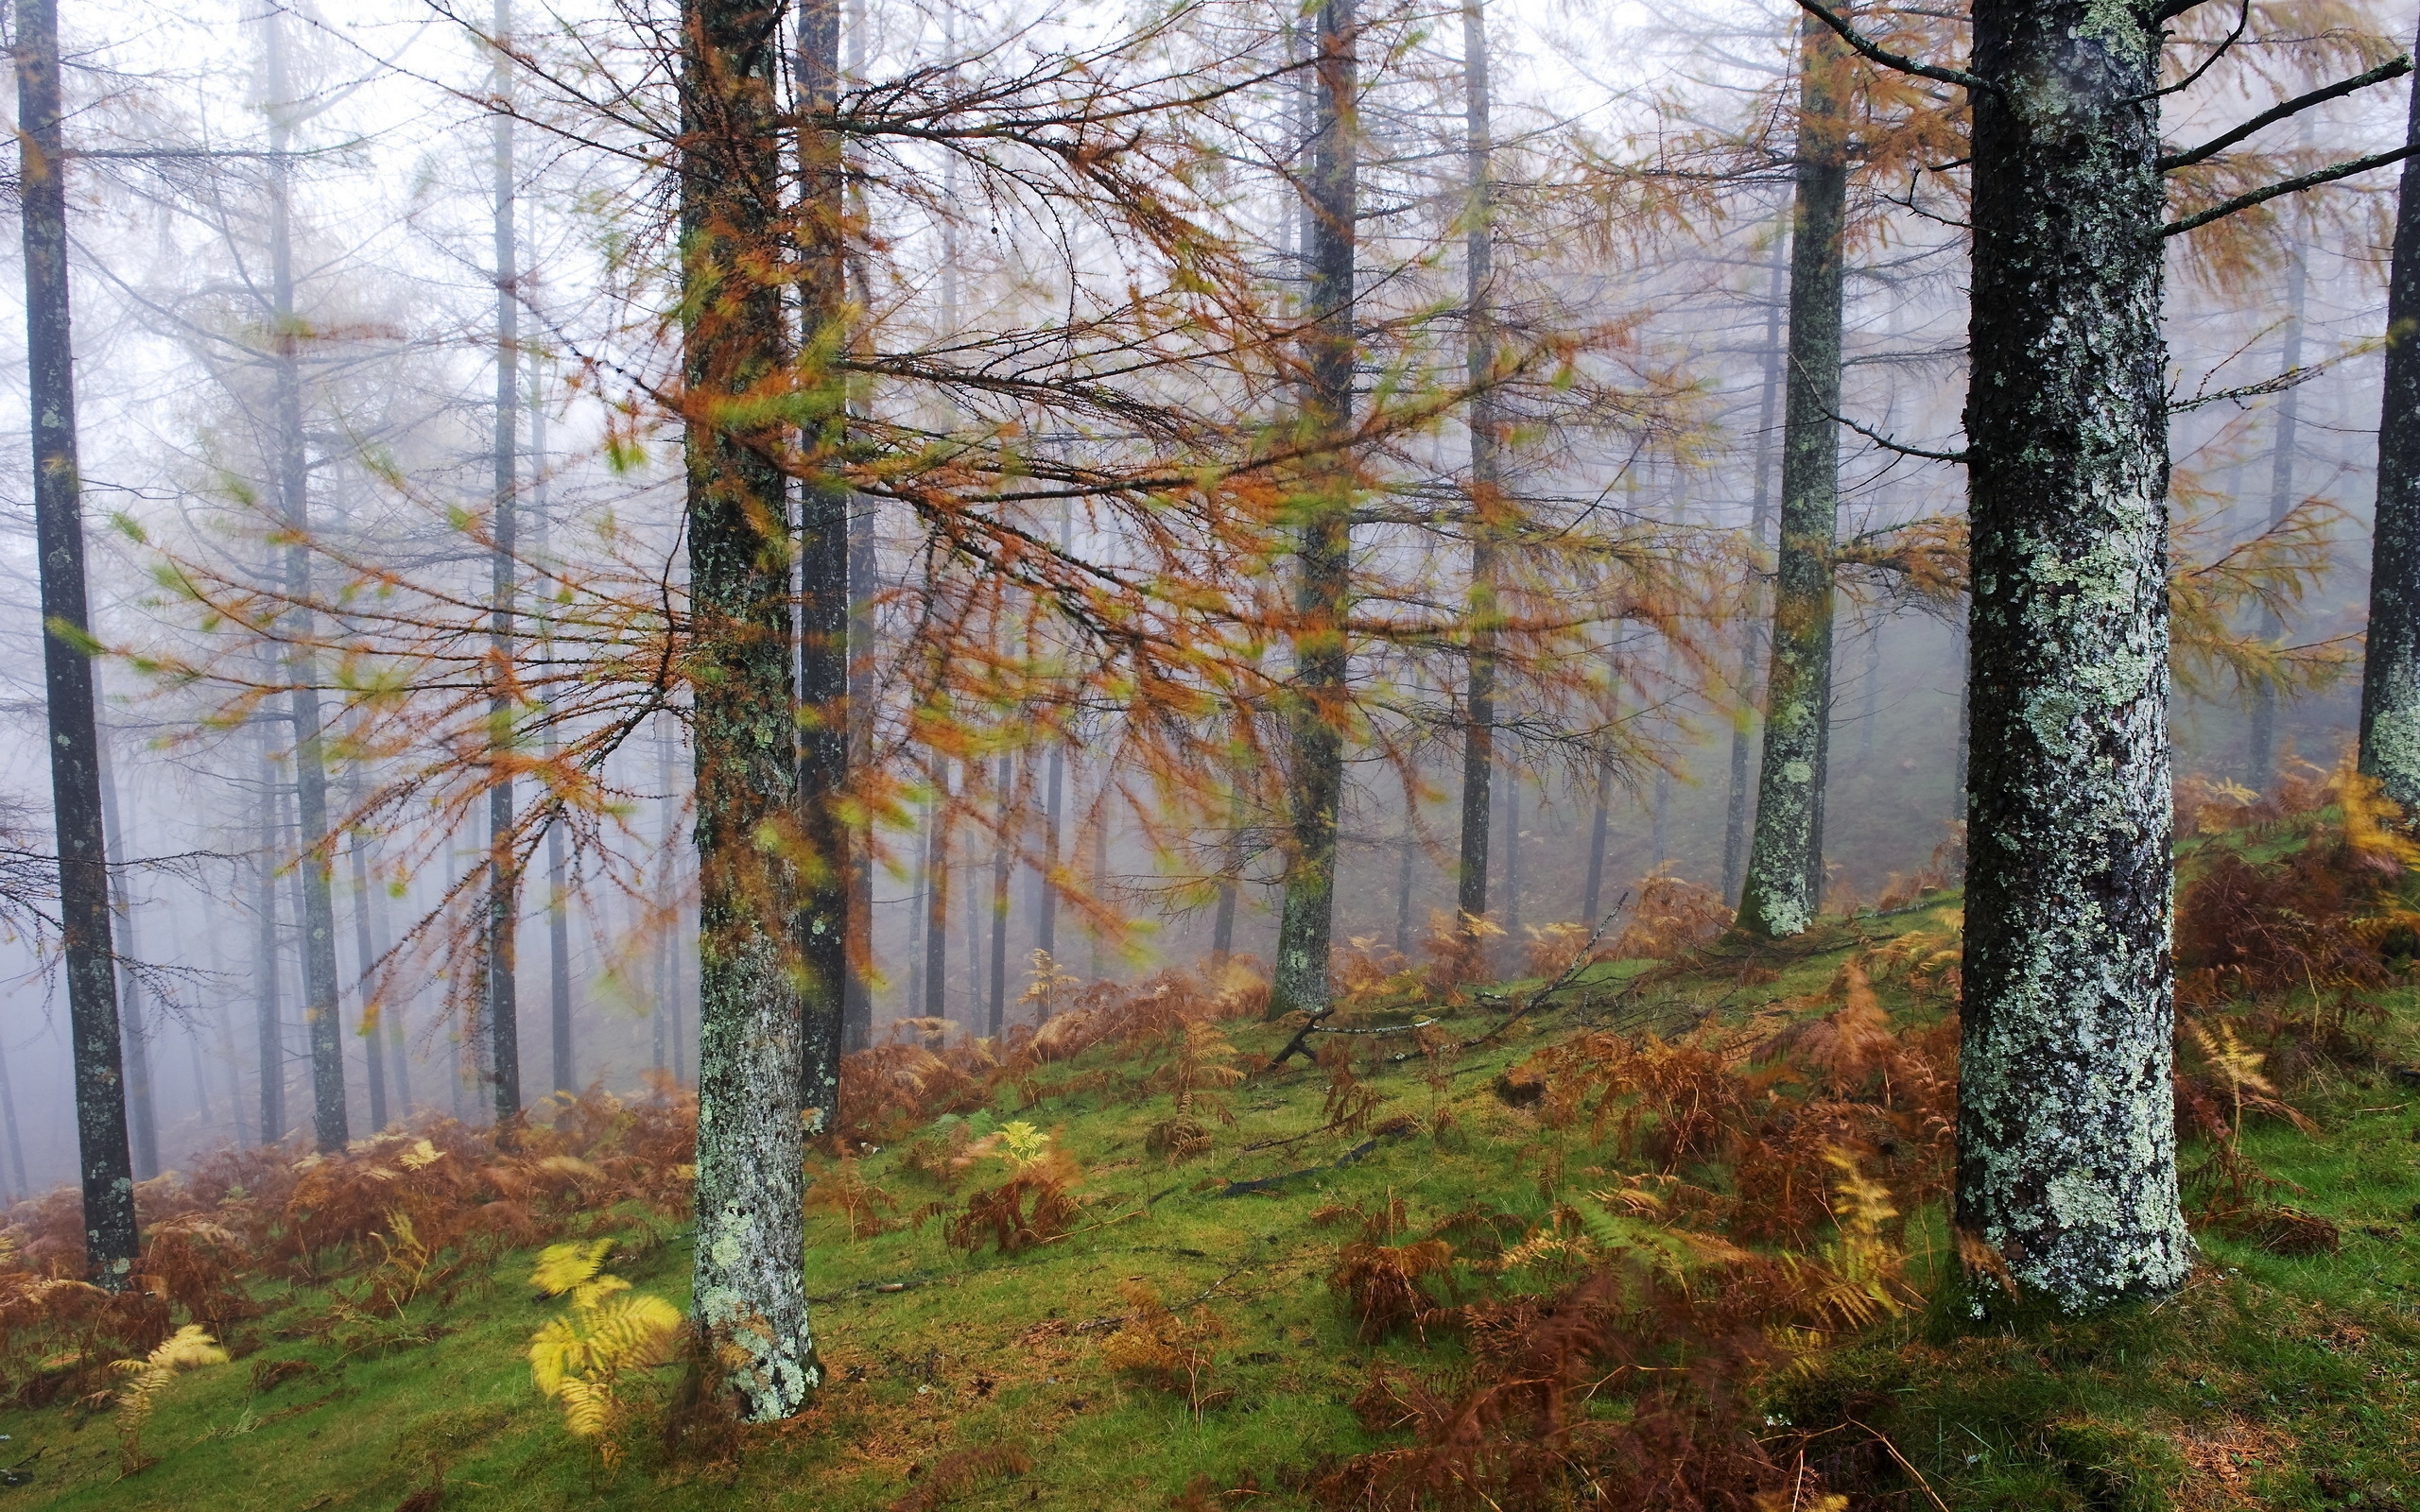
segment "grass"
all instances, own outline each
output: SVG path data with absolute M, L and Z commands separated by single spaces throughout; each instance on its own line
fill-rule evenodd
M 236 1361 L 176 1378 L 143 1433 L 150 1468 L 124 1479 L 111 1414 L 70 1406 L 0 1413 L 0 1464 L 30 1478 L 0 1496 L 23 1508 L 237 1512 L 425 1508 L 441 1476 L 445 1508 L 890 1507 L 908 1497 L 959 1508 L 1155 1508 L 1200 1491 L 1199 1506 L 1298 1507 L 1302 1473 L 1377 1445 L 1349 1406 L 1382 1360 L 1434 1369 L 1455 1359 L 1454 1344 L 1362 1346 L 1327 1279 L 1357 1220 L 1401 1197 L 1419 1228 L 1478 1204 L 1542 1220 L 1557 1195 L 1540 1177 L 1603 1184 L 1613 1158 L 1498 1098 L 1496 1074 L 1569 1030 L 1570 1016 L 1544 1013 L 1495 1047 L 1432 1077 L 1417 1061 L 1372 1074 L 1383 1135 L 1330 1133 L 1252 1151 L 1319 1126 L 1326 1076 L 1301 1062 L 1234 1088 L 1213 1154 L 1173 1168 L 1144 1146 L 1170 1099 L 1120 1100 L 1119 1082 L 1018 1109 L 1012 1092 L 969 1121 L 975 1133 L 1020 1117 L 1051 1130 L 1085 1172 L 1078 1231 L 1016 1256 L 949 1251 L 938 1219 L 859 1241 L 832 1214 L 813 1219 L 808 1260 L 818 1345 L 832 1382 L 808 1415 L 702 1457 L 670 1457 L 642 1426 L 612 1469 L 533 1391 L 523 1351 L 560 1303 L 532 1295 L 528 1253 L 510 1254 L 454 1296 L 375 1324 L 343 1319 L 325 1287 L 275 1291 L 268 1315 L 232 1331 Z M 2420 1370 L 2417 1094 L 2367 1071 L 2344 1074 L 2297 1098 L 2323 1136 L 2261 1123 L 2247 1130 L 2246 1152 L 2347 1234 L 2340 1253 L 2290 1260 L 2216 1235 L 2188 1290 L 2160 1306 L 1981 1334 L 1961 1332 L 1945 1305 L 1891 1321 L 1772 1388 L 1774 1421 L 1835 1425 L 1810 1451 L 1816 1468 L 1872 1492 L 1860 1504 L 1969 1508 L 2420 1507 L 2420 1444 L 2411 1398 Z M 1752 988 L 1732 975 L 1680 976 L 1651 989 L 1670 1015 L 1747 1018 L 1824 988 L 1857 940 L 1941 926 L 1953 899 L 1839 931 Z M 1139 1286 L 1219 1330 L 1201 1403 L 1108 1369 L 1100 1352 Z M 951 1145 L 951 1120 L 862 1160 L 859 1172 L 909 1212 L 998 1179 L 999 1162 L 978 1162 L 953 1194 L 917 1169 Z M 652 1237 L 635 1221 L 615 1272 L 679 1305 L 687 1302 L 687 1232 Z M 1019 1452 L 1030 1469 L 959 1473 L 949 1456 L 993 1446 Z M 1283 1036 L 1257 1025 L 1228 1025 L 1245 1065 L 1267 1059 Z M 1949 1252 L 1938 1211 L 1910 1221 L 1910 1248 L 1930 1258 Z M 1294 1173 L 1271 1188 L 1230 1196 L 1225 1184 Z M 1476 1296 L 1482 1278 L 1459 1264 L 1451 1284 Z M 1919 1260 L 1917 1280 L 1946 1296 L 1938 1268 Z M 660 1402 L 676 1372 L 665 1370 L 643 1388 Z M 2395 995 L 2393 1022 L 2410 1022 L 2410 995 Z

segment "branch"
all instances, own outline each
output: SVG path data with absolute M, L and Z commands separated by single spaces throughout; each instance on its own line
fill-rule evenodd
M 2409 144 L 2404 146 L 2348 161 L 2231 198 L 2196 215 L 2164 224 L 2159 232 L 2163 237 L 2182 234 L 2245 209 L 2252 208 L 2272 198 L 2314 187 L 2401 161 L 2420 149 L 2420 144 Z
M 1927 63 L 1889 51 L 1855 30 L 1849 22 L 1816 0 L 1797 0 L 1802 9 L 1827 26 L 1868 60 L 1892 70 L 1972 90 L 1999 94 L 1997 86 L 1973 74 Z
M 2189 151 L 2163 156 L 2155 160 L 2155 169 L 2163 174 L 2203 162 L 2268 127 L 2309 108 L 2411 72 L 2412 61 L 2409 55 L 2401 55 L 2359 75 L 2284 102 Z
M 1523 1005 L 1484 1035 L 1463 1041 L 1454 1048 L 1460 1053 L 1484 1046 L 1500 1037 L 1515 1023 L 1542 1005 L 1547 999 L 1572 984 L 1588 966 L 1595 964 L 1595 949 L 1604 933 L 1622 914 L 1630 901 L 1626 891 L 1615 907 L 1595 928 L 1571 963 L 1557 978 L 1537 989 Z
M 1826 412 L 1831 420 L 1851 429 L 1874 443 L 1899 454 L 1926 459 L 1962 464 L 1968 460 L 1968 453 L 1963 450 L 1956 452 L 1942 452 L 1914 447 L 1900 443 L 1869 428 L 1843 415 L 1834 412 Z

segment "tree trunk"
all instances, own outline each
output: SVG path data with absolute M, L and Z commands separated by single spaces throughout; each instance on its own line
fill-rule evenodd
M 750 1421 L 784 1420 L 802 1410 L 822 1376 L 812 1344 L 803 1277 L 802 1074 L 804 1043 L 795 921 L 800 903 L 797 732 L 790 668 L 789 553 L 778 421 L 730 416 L 786 369 L 786 311 L 779 283 L 781 117 L 775 97 L 780 44 L 777 9 L 752 0 L 683 0 L 683 12 L 681 198 L 691 636 L 699 694 L 693 705 L 697 855 L 700 872 L 696 1320 L 721 1378 Z
M 575 1049 L 567 862 L 562 804 L 555 802 L 546 830 L 547 900 L 546 917 L 549 962 L 549 1020 L 553 1091 L 575 1094 L 579 1089 Z M 547 496 L 546 407 L 541 377 L 534 375 L 530 394 L 529 488 L 536 559 L 543 565 L 551 559 L 549 502 Z M 551 715 L 556 696 L 550 682 L 539 697 L 548 714 L 544 754 L 550 770 L 559 756 L 559 740 Z M 541 662 L 551 663 L 553 653 L 550 612 L 540 613 Z
M 2360 722 L 2360 769 L 2378 781 L 2407 816 L 2420 816 L 2420 155 L 2404 159 L 2393 246 L 2378 447 L 2377 490 L 2367 637 Z M 2407 143 L 2420 146 L 2420 92 L 2414 93 L 2408 118 Z
M 0 1050 L 0 1125 L 4 1125 L 13 1183 L 8 1190 L 8 1200 L 12 1203 L 32 1196 L 25 1162 L 12 1086 L 4 1050 Z
M 17 0 L 15 18 L 21 156 L 20 189 L 27 312 L 28 382 L 47 719 L 60 897 L 88 1279 L 114 1292 L 124 1284 L 138 1248 L 111 927 L 90 629 L 75 419 L 61 96 L 56 0 Z
M 1848 170 L 1846 47 L 1811 17 L 1803 24 L 1784 427 L 1781 523 L 1757 808 L 1737 923 L 1748 935 L 1770 938 L 1800 935 L 1822 907 L 1822 818 L 1830 704 L 1833 580 L 1831 558 L 1837 528 L 1843 249 Z
M 923 1016 L 937 1020 L 946 1019 L 948 908 L 950 871 L 949 835 L 951 806 L 947 758 L 937 763 L 933 781 L 937 793 L 928 812 L 925 865 L 925 904 L 924 937 Z
M 1966 410 L 1972 528 L 1971 714 L 1974 731 L 1967 873 L 1956 1224 L 1999 1255 L 2017 1282 L 2071 1312 L 2176 1289 L 2194 1252 L 2178 1207 L 2172 1091 L 2171 823 L 2166 522 L 2167 460 L 2157 107 L 2159 34 L 2150 0 L 1985 0 L 1975 9 L 1973 176 L 1972 375 Z M 1978 1308 L 1996 1295 L 1979 1281 Z
M 485 1006 L 492 1040 L 494 1112 L 499 1130 L 506 1129 L 522 1110 L 517 1006 L 517 959 L 520 873 L 513 844 L 514 789 L 510 762 L 517 700 L 514 695 L 518 530 L 518 426 L 517 246 L 510 59 L 500 46 L 493 49 L 492 90 L 504 108 L 492 112 L 493 240 L 496 294 L 496 359 L 493 438 L 492 675 L 497 679 L 489 703 L 494 759 L 488 793 L 488 877 Z M 499 42 L 510 36 L 511 0 L 494 0 L 493 35 Z
M 1347 696 L 1350 524 L 1354 467 L 1346 444 L 1351 432 L 1355 358 L 1357 138 L 1356 0 L 1322 0 L 1318 18 L 1318 116 L 1308 182 L 1311 276 L 1302 427 L 1306 438 L 1320 449 L 1299 507 L 1292 687 L 1285 702 L 1289 737 L 1288 833 L 1278 949 L 1269 1016 L 1326 1009 Z
M 256 1029 L 259 1075 L 260 1143 L 267 1144 L 282 1142 L 286 1130 L 284 1097 L 286 1075 L 283 1035 L 278 910 L 275 882 L 278 845 L 279 771 L 270 755 L 267 730 L 261 734 L 261 788 L 257 818 L 254 869 Z
M 1003 755 L 995 761 L 995 803 L 999 817 L 993 874 L 987 1033 L 995 1039 L 1003 1032 L 1007 971 L 1007 944 L 1014 850 L 1009 839 L 1014 804 L 1012 759 Z
M 348 833 L 348 857 L 354 902 L 355 945 L 359 972 L 356 994 L 364 1008 L 362 1033 L 366 1054 L 368 1092 L 373 1131 L 388 1128 L 390 1116 L 381 1050 L 381 1025 L 371 1010 L 378 1006 L 373 970 L 379 956 L 370 918 L 373 884 L 368 861 L 366 837 L 357 827 Z M 356 810 L 361 800 L 357 777 L 348 782 L 348 798 Z
M 842 137 L 814 119 L 835 110 L 839 90 L 839 0 L 803 0 L 795 56 L 798 110 L 807 119 L 798 134 L 803 190 L 796 228 L 802 347 L 794 383 L 807 419 L 803 428 L 797 627 L 801 654 L 797 813 L 801 893 L 796 933 L 802 1001 L 802 1098 L 811 1130 L 828 1132 L 835 1127 L 850 984 L 852 845 L 838 807 L 849 782 L 852 729 L 850 660 L 852 492 L 832 466 L 847 438 L 848 388 L 838 359 L 847 348 L 846 178 Z
M 268 63 L 268 112 L 271 129 L 270 227 L 278 490 L 282 511 L 289 695 L 300 832 L 296 862 L 300 883 L 305 1019 L 313 1076 L 315 1146 L 322 1153 L 341 1152 L 349 1139 L 339 1013 L 332 876 L 332 840 L 328 833 L 325 764 L 318 696 L 311 594 L 309 476 L 304 426 L 301 338 L 296 314 L 291 236 L 291 167 L 288 115 L 290 107 L 280 10 L 266 13 Z
M 1753 579 L 1743 610 L 1743 627 L 1736 683 L 1738 707 L 1733 720 L 1726 813 L 1722 900 L 1735 904 L 1740 895 L 1748 835 L 1751 751 L 1757 700 L 1754 685 L 1758 657 L 1764 652 L 1761 585 Z M 1758 406 L 1749 539 L 1752 551 L 1761 557 L 1771 524 L 1771 480 L 1774 428 L 1783 374 L 1782 321 L 1789 242 L 1785 220 L 1773 242 L 1769 288 L 1763 374 Z
M 1488 912 L 1490 791 L 1495 768 L 1495 695 L 1498 618 L 1497 536 L 1505 512 L 1500 472 L 1501 421 L 1490 382 L 1498 352 L 1491 305 L 1493 227 L 1491 92 L 1483 0 L 1463 0 L 1466 192 L 1465 207 L 1466 373 L 1473 389 L 1468 413 L 1471 545 L 1467 616 L 1468 652 L 1457 908 L 1462 920 L 1482 920 Z
M 116 975 L 127 1088 L 129 1135 L 135 1179 L 147 1180 L 161 1173 L 149 1032 L 143 1009 L 141 987 L 133 968 L 140 955 L 126 864 L 126 830 L 117 798 L 113 762 L 105 742 L 95 747 L 102 775 L 100 786 L 118 964 Z
M 2271 461 L 2271 482 L 2267 524 L 2273 529 L 2294 507 L 2294 473 L 2302 388 L 2297 384 L 2279 394 Z M 2253 687 L 2248 733 L 2245 784 L 2256 792 L 2267 792 L 2276 773 L 2275 727 L 2279 704 L 2278 688 L 2264 680 Z M 2299 234 L 2289 254 L 2286 317 L 2279 350 L 2280 371 L 2290 373 L 2301 367 L 2308 279 L 2308 256 Z M 2274 644 L 2286 628 L 2273 606 L 2263 603 L 2256 615 L 2261 641 Z

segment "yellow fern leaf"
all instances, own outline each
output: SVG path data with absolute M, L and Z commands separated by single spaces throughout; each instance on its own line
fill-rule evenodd
M 567 1319 L 558 1318 L 544 1324 L 534 1337 L 528 1352 L 537 1389 L 549 1400 L 559 1396 L 566 1381 L 586 1368 L 590 1360 L 587 1343 Z
M 530 1278 L 532 1285 L 547 1296 L 558 1296 L 580 1286 L 597 1276 L 614 1242 L 611 1237 L 586 1243 L 574 1242 L 548 1246 L 541 1254 Z
M 560 1395 L 564 1408 L 567 1430 L 577 1437 L 596 1437 L 603 1435 L 611 1426 L 614 1401 L 613 1390 L 608 1383 L 575 1380 L 563 1382 Z
M 421 1138 L 400 1157 L 400 1163 L 409 1170 L 417 1171 L 426 1167 L 442 1158 L 443 1152 L 440 1150 L 427 1138 Z

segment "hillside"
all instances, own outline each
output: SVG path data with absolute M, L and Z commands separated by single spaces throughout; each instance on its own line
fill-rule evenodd
M 894 1046 L 857 1064 L 873 1149 L 844 1164 L 820 1160 L 809 1271 L 827 1387 L 804 1418 L 744 1431 L 677 1404 L 678 1364 L 631 1374 L 612 1464 L 531 1386 L 530 1337 L 568 1306 L 532 1289 L 538 1241 L 611 1237 L 610 1272 L 685 1307 L 688 1231 L 678 1220 L 677 1100 L 621 1108 L 596 1093 L 506 1155 L 453 1125 L 368 1146 L 288 1190 L 279 1231 L 322 1229 L 238 1263 L 240 1297 L 176 1302 L 172 1320 L 215 1316 L 234 1359 L 167 1379 L 127 1466 L 103 1356 L 128 1314 L 74 1310 L 23 1279 L 7 1307 L 9 1503 L 23 1508 L 371 1509 L 756 1506 L 1100 1508 L 1406 1504 L 1420 1487 L 1445 1503 L 1666 1505 L 2076 1508 L 2420 1506 L 2420 1334 L 2413 1092 L 2394 1075 L 2412 1001 L 2401 984 L 2363 993 L 2377 1011 L 2273 1094 L 2255 1055 L 2311 1042 L 2229 1017 L 2187 1082 L 2241 1129 L 2187 1151 L 2207 1262 L 2172 1301 L 2091 1322 L 1962 1332 L 1946 1224 L 1946 1036 L 1958 900 L 1938 893 L 1898 913 L 1838 922 L 1786 957 L 1705 950 L 1591 966 L 1506 1027 L 1542 982 L 1465 993 L 1421 1035 L 1325 1036 L 1277 1071 L 1265 1066 L 1293 1031 L 1259 1023 L 1248 999 L 1171 979 L 1094 1006 L 1089 1048 L 995 1069 Z M 198 1255 L 266 1200 L 237 1181 L 179 1222 Z M 385 1191 L 456 1216 L 450 1242 L 348 1211 Z M 1402 1022 L 1411 983 L 1375 964 L 1359 982 L 1358 1023 Z M 2274 872 L 2309 848 L 2292 839 L 2236 850 Z M 40 1262 L 39 1214 L 19 1211 L 13 1230 Z

